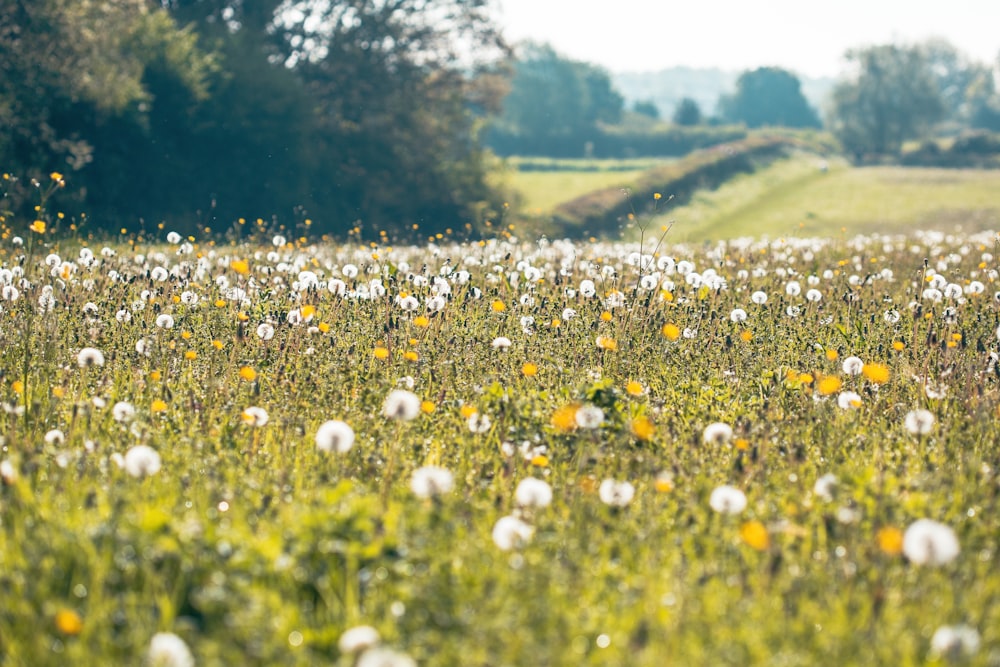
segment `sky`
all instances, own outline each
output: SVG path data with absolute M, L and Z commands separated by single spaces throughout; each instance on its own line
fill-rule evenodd
M 853 47 L 892 42 L 913 42 L 942 36 L 974 60 L 995 63 L 1000 50 L 1000 0 L 842 0 L 822 3 L 811 0 L 689 0 L 680 3 L 662 0 L 497 0 L 500 21 L 510 42 L 528 39 L 550 43 L 558 52 L 573 59 L 600 65 L 614 72 L 654 71 L 675 66 L 710 67 L 741 71 L 761 66 L 779 66 L 806 76 L 836 76 L 845 71 L 844 52 Z

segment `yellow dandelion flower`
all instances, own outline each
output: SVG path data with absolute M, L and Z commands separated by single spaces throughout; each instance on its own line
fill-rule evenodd
M 537 454 L 532 457 L 530 462 L 532 466 L 539 467 L 546 467 L 549 465 L 549 461 L 548 457 L 542 454 Z
M 414 326 L 421 328 L 426 328 L 430 325 L 430 321 L 428 317 L 422 315 L 416 317 L 413 321 Z
M 188 331 L 185 331 L 181 333 L 181 337 L 185 340 L 190 340 L 192 336 L 192 333 Z
M 906 346 L 902 341 L 897 340 L 892 343 L 893 350 L 897 352 L 901 352 L 905 350 Z
M 803 385 L 808 385 L 814 383 L 814 378 L 812 374 L 806 373 L 801 373 L 798 377 L 798 381 Z
M 665 323 L 661 329 L 662 335 L 671 341 L 676 341 L 680 336 L 681 331 L 677 326 L 671 323 Z
M 657 192 L 653 195 L 654 200 L 658 200 L 662 197 L 661 193 Z
M 657 475 L 654 485 L 655 490 L 659 493 L 669 493 L 674 489 L 673 476 L 670 472 L 662 472 Z
M 478 412 L 478 409 L 474 406 L 470 404 L 465 404 L 461 406 L 460 411 L 461 416 L 465 419 L 467 419 Z
M 506 311 L 506 306 L 504 302 L 500 300 L 494 300 L 491 305 L 492 311 L 498 313 Z
M 46 230 L 46 223 L 41 220 L 35 220 L 29 227 L 30 230 L 34 232 L 39 234 L 43 234 Z
M 380 346 L 375 347 L 373 354 L 376 358 L 380 360 L 384 360 L 388 359 L 389 355 L 389 351 L 387 348 Z
M 64 608 L 57 611 L 54 620 L 57 629 L 62 635 L 75 636 L 80 634 L 83 628 L 83 622 L 81 617 L 76 611 Z
M 748 440 L 743 438 L 738 438 L 734 440 L 734 446 L 737 450 L 746 451 L 750 449 L 750 444 Z
M 167 410 L 167 406 L 166 402 L 161 399 L 155 399 L 151 404 L 150 408 L 151 412 L 157 413 L 158 412 L 163 412 Z
M 240 368 L 239 373 L 239 377 L 243 380 L 247 382 L 253 382 L 257 378 L 257 374 L 255 370 L 249 366 L 245 366 Z
M 558 409 L 554 412 L 550 420 L 553 427 L 560 431 L 566 432 L 574 430 L 577 425 L 576 420 L 576 416 L 579 406 L 575 404 L 569 404 Z
M 522 374 L 527 377 L 531 377 L 535 376 L 538 372 L 538 367 L 535 363 L 527 362 L 522 367 Z
M 300 309 L 300 313 L 303 319 L 307 320 L 315 315 L 316 310 L 315 306 L 309 305 L 303 305 Z
M 627 383 L 625 389 L 628 394 L 635 397 L 641 396 L 645 390 L 642 384 L 634 380 Z
M 238 274 L 246 276 L 250 273 L 249 263 L 245 260 L 232 260 L 230 264 L 230 268 Z
M 149 373 L 148 377 L 149 377 L 150 381 L 156 382 L 160 381 L 162 376 L 160 370 L 154 370 Z
M 406 360 L 412 362 L 417 362 L 419 359 L 419 354 L 415 351 L 410 350 L 403 353 L 403 358 Z
M 872 363 L 868 364 L 864 364 L 862 370 L 862 374 L 870 381 L 877 384 L 883 384 L 889 381 L 890 376 L 890 372 L 887 366 L 877 363 Z
M 592 474 L 588 474 L 580 479 L 579 486 L 584 493 L 591 494 L 596 493 L 599 487 L 599 483 L 596 476 Z
M 740 537 L 743 542 L 755 550 L 762 551 L 768 549 L 770 542 L 768 532 L 765 526 L 760 521 L 748 521 L 741 526 L 740 531 Z
M 655 432 L 655 427 L 651 420 L 646 417 L 639 417 L 632 420 L 631 425 L 631 429 L 632 433 L 637 439 L 645 441 L 650 440 L 653 436 Z
M 597 347 L 603 350 L 610 351 L 616 351 L 618 347 L 617 341 L 611 337 L 603 335 L 599 335 L 596 340 Z
M 197 352 L 193 350 L 187 350 L 184 355 L 185 359 L 189 360 L 193 360 L 197 358 Z
M 660 296 L 661 300 L 669 303 L 674 300 L 674 296 L 670 291 L 666 290 L 660 290 Z
M 330 326 L 328 323 L 324 322 L 320 322 L 317 326 L 320 332 L 324 333 L 324 334 L 329 332 L 330 330 Z
M 211 343 L 212 347 L 217 350 L 221 350 L 224 348 L 224 344 L 222 341 L 218 340 L 213 340 Z
M 64 177 L 62 173 L 55 171 L 50 173 L 50 179 L 53 181 L 62 181 Z
M 826 358 L 830 361 L 836 361 L 839 356 L 837 350 L 830 348 L 825 351 Z
M 436 409 L 435 403 L 429 400 L 423 400 L 420 407 L 422 412 L 426 414 L 432 414 Z
M 817 391 L 824 396 L 829 396 L 839 391 L 842 385 L 842 381 L 836 376 L 825 376 L 818 382 Z
M 745 342 L 750 342 L 753 338 L 753 333 L 749 330 L 743 330 L 740 334 L 740 338 Z
M 11 385 L 11 389 L 17 394 L 23 394 L 24 390 L 24 385 L 22 381 L 14 381 Z
M 612 316 L 611 312 L 607 311 L 603 311 L 600 315 L 600 319 L 605 322 L 608 322 L 612 320 Z
M 237 319 L 242 322 L 245 322 L 249 320 L 249 316 L 244 312 L 240 311 L 237 315 Z
M 903 538 L 903 532 L 898 528 L 889 526 L 879 529 L 876 535 L 876 539 L 879 549 L 883 552 L 889 555 L 898 555 L 902 552 Z
M 223 308 L 226 307 L 227 303 L 225 300 L 220 298 L 221 299 L 217 299 L 214 303 L 215 307 L 219 308 Z

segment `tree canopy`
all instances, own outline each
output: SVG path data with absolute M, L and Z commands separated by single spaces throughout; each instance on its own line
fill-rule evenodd
M 581 150 L 585 143 L 593 141 L 597 128 L 603 123 L 615 123 L 621 119 L 625 101 L 614 87 L 608 73 L 599 67 L 563 57 L 550 46 L 541 44 L 526 44 L 514 62 L 509 94 L 502 101 L 502 112 L 496 121 L 497 131 L 517 137 L 520 145 L 537 154 L 574 154 Z
M 722 97 L 719 104 L 721 116 L 729 122 L 742 123 L 751 128 L 767 126 L 802 127 L 819 127 L 820 121 L 815 111 L 809 105 L 802 93 L 799 78 L 787 70 L 774 67 L 763 67 L 742 73 L 736 83 L 736 91 L 731 95 Z
M 92 218 L 113 227 L 136 219 L 165 220 L 179 230 L 207 227 L 222 231 L 241 218 L 291 226 L 309 219 L 312 231 L 342 233 L 358 228 L 370 236 L 385 228 L 414 227 L 426 232 L 476 223 L 501 201 L 488 185 L 479 136 L 481 112 L 496 109 L 502 92 L 484 75 L 507 52 L 483 0 L 255 0 L 119 0 L 0 0 L 0 121 L 13 130 L 0 140 L 0 166 L 24 177 L 63 171 Z
M 919 137 L 944 116 L 946 109 L 940 88 L 925 52 L 921 48 L 890 44 L 849 51 L 846 58 L 856 68 L 853 76 L 839 83 L 833 91 L 830 118 L 831 129 L 847 151 L 860 158 L 867 154 L 878 155 L 897 154 L 905 140 Z

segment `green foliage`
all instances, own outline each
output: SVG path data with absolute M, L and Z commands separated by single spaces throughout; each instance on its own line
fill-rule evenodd
M 721 116 L 730 123 L 743 123 L 752 128 L 777 126 L 797 128 L 820 127 L 819 119 L 802 94 L 800 82 L 797 76 L 784 69 L 772 67 L 762 67 L 741 74 L 736 83 L 736 90 L 732 95 L 721 97 L 719 104 Z
M 905 140 L 920 138 L 943 116 L 945 109 L 940 90 L 932 74 L 926 55 L 920 48 L 895 45 L 883 45 L 848 51 L 847 58 L 857 69 L 857 77 L 840 82 L 833 92 L 829 124 L 847 152 L 859 160 L 867 155 L 897 155 Z
M 240 229 L 237 219 L 262 220 L 317 233 L 377 235 L 380 230 L 417 224 L 427 233 L 479 222 L 497 209 L 502 197 L 487 186 L 484 153 L 479 144 L 480 120 L 474 112 L 494 109 L 499 93 L 486 70 L 480 84 L 477 74 L 504 53 L 503 45 L 478 0 L 335 3 L 292 3 L 276 15 L 280 2 L 170 1 L 157 8 L 142 0 L 118 3 L 4 0 L 0 22 L 3 69 L 0 112 L 13 128 L 10 140 L 0 140 L 0 159 L 12 173 L 40 178 L 52 171 L 69 172 L 93 222 L 111 231 L 139 220 L 168 221 L 180 231 Z M 468 47 L 475 59 L 459 63 L 455 52 Z M 30 199 L 12 203 L 19 208 L 32 205 Z
M 646 100 L 641 100 L 633 103 L 632 111 L 637 114 L 642 115 L 654 120 L 658 120 L 660 117 L 660 112 L 658 107 L 652 101 Z
M 590 64 L 571 60 L 559 55 L 548 45 L 528 44 L 514 63 L 510 89 L 503 101 L 503 111 L 494 122 L 496 127 L 490 135 L 489 144 L 500 154 L 527 154 L 572 157 L 584 155 L 586 143 L 593 142 L 600 124 L 619 122 L 623 109 L 623 97 L 615 90 L 607 72 Z
M 702 112 L 696 101 L 690 98 L 684 97 L 678 104 L 674 112 L 672 119 L 675 124 L 683 126 L 693 126 L 701 124 L 703 120 Z

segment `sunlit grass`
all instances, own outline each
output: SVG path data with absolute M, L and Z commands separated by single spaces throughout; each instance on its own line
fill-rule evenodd
M 520 195 L 521 205 L 516 214 L 531 217 L 542 217 L 551 213 L 560 204 L 592 191 L 613 186 L 627 187 L 638 176 L 649 169 L 668 163 L 672 159 L 642 159 L 628 160 L 507 158 L 508 168 L 501 177 L 505 185 Z
M 690 241 L 716 240 L 747 235 L 757 236 L 814 235 L 830 236 L 863 233 L 902 233 L 919 229 L 962 229 L 970 231 L 1000 227 L 1000 171 L 908 168 L 900 167 L 852 167 L 837 158 L 827 162 L 815 156 L 798 156 L 747 175 L 740 175 L 713 191 L 701 191 L 688 203 L 673 209 L 653 222 L 657 227 L 669 220 L 678 221 L 672 233 L 677 240 Z M 822 163 L 828 164 L 828 172 L 820 169 Z
M 7 596 L 0 610 L 0 662 L 13 665 L 140 664 L 153 652 L 173 650 L 171 664 L 226 665 L 421 665 L 917 664 L 946 655 L 985 665 L 1000 651 L 1000 519 L 997 261 L 993 234 L 675 245 L 670 234 L 656 256 L 639 254 L 637 243 L 501 241 L 388 248 L 296 244 L 284 239 L 218 247 L 184 240 L 131 251 L 127 245 L 80 250 L 30 232 L 0 244 L 0 578 Z M 840 177 L 842 165 L 819 177 L 787 164 L 788 180 Z

